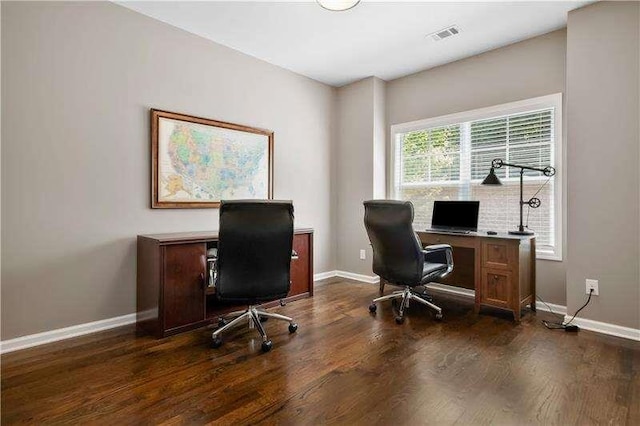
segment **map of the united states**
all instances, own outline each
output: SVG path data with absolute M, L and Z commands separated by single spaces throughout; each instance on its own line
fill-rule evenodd
M 165 129 L 166 140 L 160 143 L 159 149 L 165 151 L 160 153 L 164 160 L 160 163 L 161 196 L 166 201 L 217 201 L 223 199 L 252 198 L 267 198 L 268 173 L 267 149 L 264 136 L 207 126 L 170 120 L 165 125 L 172 126 Z

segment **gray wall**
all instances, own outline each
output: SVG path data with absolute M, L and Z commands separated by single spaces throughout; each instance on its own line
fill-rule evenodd
M 373 127 L 374 125 L 373 136 L 373 198 L 386 198 L 387 174 L 387 138 L 388 128 L 386 120 L 386 82 L 378 78 L 374 78 L 374 91 L 373 102 L 374 110 Z
M 297 225 L 315 227 L 315 273 L 335 269 L 332 234 L 331 160 L 332 116 L 335 103 L 335 89 L 198 37 L 112 3 L 2 3 L 2 295 L 2 340 L 14 337 L 135 312 L 135 236 L 142 233 L 216 229 L 218 210 L 150 210 L 149 205 L 150 170 L 148 109 L 153 107 L 275 130 L 275 197 L 294 200 Z
M 490 106 L 565 91 L 565 73 L 566 33 L 564 29 L 551 33 L 398 79 L 387 83 L 387 121 L 389 125 L 397 124 Z M 537 260 L 537 282 L 539 295 L 548 302 L 565 305 L 565 262 Z
M 585 278 L 599 279 L 600 294 L 580 315 L 586 318 L 640 329 L 640 203 L 639 196 L 640 176 L 638 172 L 640 154 L 639 111 L 639 29 L 640 25 L 639 4 L 628 2 L 602 2 L 569 13 L 567 42 L 568 146 L 567 152 L 568 174 L 568 239 L 567 304 L 569 312 L 574 312 L 585 300 Z
M 376 77 L 371 77 L 342 87 L 338 89 L 338 110 L 337 123 L 338 131 L 333 155 L 337 166 L 335 177 L 337 197 L 336 233 L 335 237 L 338 257 L 336 261 L 338 270 L 370 276 L 374 275 L 371 267 L 372 251 L 363 223 L 364 210 L 363 201 L 375 198 L 385 198 L 386 172 L 386 82 Z M 366 250 L 366 259 L 360 259 L 359 254 L 361 249 Z
M 371 264 L 371 250 L 363 224 L 364 211 L 362 201 L 373 198 L 373 172 L 374 110 L 374 78 L 367 78 L 338 89 L 338 112 L 337 123 L 338 131 L 334 153 L 334 157 L 337 167 L 335 179 L 339 183 L 337 187 L 337 214 L 336 219 L 337 269 L 360 274 L 372 275 Z M 359 249 L 367 249 L 367 260 L 359 260 Z

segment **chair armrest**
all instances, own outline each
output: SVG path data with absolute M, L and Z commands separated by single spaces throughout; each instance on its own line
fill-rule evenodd
M 427 252 L 438 251 L 447 249 L 452 250 L 451 246 L 447 244 L 437 244 L 435 245 L 431 245 L 425 246 L 423 251 Z
M 447 244 L 438 244 L 436 245 L 432 245 L 425 247 L 422 251 L 424 255 L 427 262 L 445 264 L 449 266 L 449 267 L 453 267 L 453 260 L 452 247 Z

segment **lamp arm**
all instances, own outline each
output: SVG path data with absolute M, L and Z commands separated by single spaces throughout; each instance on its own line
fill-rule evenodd
M 556 172 L 555 168 L 548 166 L 541 168 L 512 164 L 504 162 L 502 159 L 492 159 L 490 172 L 483 182 L 483 184 L 500 184 L 499 180 L 495 174 L 493 169 L 498 169 L 504 166 L 514 167 L 520 169 L 519 185 L 520 193 L 520 197 L 519 206 L 520 204 L 519 225 L 517 231 L 509 231 L 509 233 L 517 235 L 533 235 L 533 232 L 525 229 L 523 222 L 523 209 L 526 204 L 530 208 L 535 208 L 539 207 L 541 203 L 540 199 L 535 197 L 538 193 Z M 524 200 L 523 193 L 523 186 L 524 170 L 530 170 L 540 172 L 545 176 L 549 178 L 536 193 L 536 194 L 527 201 Z
M 529 166 L 518 165 L 504 162 L 502 159 L 494 159 L 492 162 L 492 167 L 496 168 L 500 168 L 504 166 L 514 167 L 519 168 L 522 170 L 529 170 L 541 172 L 546 176 L 550 177 L 555 175 L 556 171 L 554 167 L 548 166 L 544 168 L 537 168 Z

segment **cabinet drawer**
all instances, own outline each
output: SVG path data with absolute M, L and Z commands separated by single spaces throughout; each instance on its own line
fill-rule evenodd
M 298 259 L 291 259 L 291 288 L 288 296 L 292 296 L 305 293 L 310 291 L 309 273 L 310 269 L 310 254 L 311 234 L 296 234 L 293 238 L 293 249 L 298 253 Z
M 482 284 L 481 303 L 488 305 L 499 307 L 510 307 L 512 298 L 511 272 L 500 270 L 496 270 L 484 269 L 482 275 Z
M 513 249 L 513 246 L 505 242 L 498 241 L 494 242 L 482 242 L 482 257 L 483 267 L 498 269 L 510 269 L 510 265 L 513 265 L 515 260 L 514 258 L 516 254 Z

